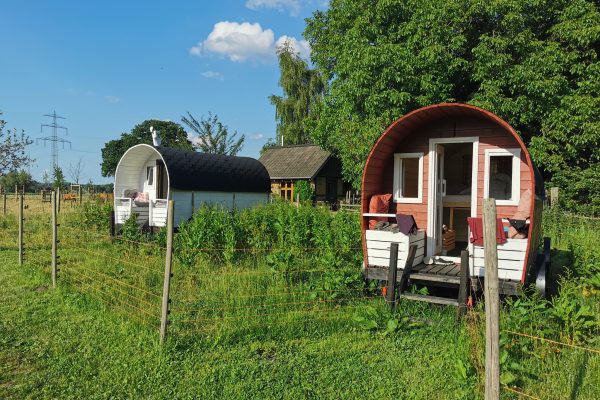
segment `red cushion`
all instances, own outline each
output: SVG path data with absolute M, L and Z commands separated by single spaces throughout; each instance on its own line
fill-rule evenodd
M 369 213 L 389 213 L 390 201 L 392 197 L 392 194 L 379 194 L 371 196 L 369 207 Z M 387 221 L 387 217 L 371 217 L 369 220 L 369 229 L 374 229 L 375 225 L 380 221 Z

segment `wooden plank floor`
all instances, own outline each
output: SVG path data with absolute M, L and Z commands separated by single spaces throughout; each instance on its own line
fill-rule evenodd
M 455 286 L 460 283 L 459 273 L 460 271 L 460 265 L 454 264 L 449 266 L 437 265 L 428 265 L 421 263 L 411 269 L 410 279 L 417 281 L 425 281 L 446 286 L 446 285 Z M 388 275 L 388 267 L 369 267 L 366 271 L 366 277 L 369 279 L 375 279 L 386 280 Z M 400 270 L 397 276 L 398 282 L 401 275 Z

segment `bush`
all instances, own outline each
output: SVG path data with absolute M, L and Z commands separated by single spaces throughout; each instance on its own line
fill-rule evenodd
M 319 260 L 320 264 L 337 268 L 351 265 L 356 268 L 362 259 L 360 222 L 357 215 L 342 211 L 333 214 L 325 208 L 303 207 L 298 208 L 287 202 L 278 202 L 237 211 L 229 211 L 205 205 L 196 212 L 191 220 L 181 225 L 175 239 L 176 256 L 186 265 L 193 265 L 200 254 L 205 257 L 222 259 L 226 262 L 231 262 L 245 256 L 260 257 L 268 254 L 273 265 L 290 262 L 290 257 L 309 257 Z
M 301 180 L 296 182 L 294 188 L 294 192 L 298 195 L 300 202 L 312 202 L 314 197 L 314 190 L 310 182 Z

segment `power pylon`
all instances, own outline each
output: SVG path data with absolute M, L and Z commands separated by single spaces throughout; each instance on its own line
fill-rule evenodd
M 37 141 L 43 141 L 45 146 L 47 142 L 50 142 L 51 146 L 52 165 L 53 171 L 55 170 L 58 165 L 58 144 L 62 143 L 64 150 L 65 144 L 69 144 L 70 150 L 72 147 L 72 143 L 69 141 L 57 135 L 59 130 L 64 130 L 68 136 L 68 130 L 66 127 L 62 126 L 57 123 L 57 119 L 64 119 L 66 117 L 58 116 L 55 111 L 51 114 L 45 114 L 44 116 L 52 118 L 52 124 L 42 124 L 41 127 L 40 132 L 43 133 L 44 127 L 52 128 L 52 135 L 50 136 L 37 138 Z

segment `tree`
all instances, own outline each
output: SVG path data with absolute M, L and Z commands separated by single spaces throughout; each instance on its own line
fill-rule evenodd
M 488 2 L 469 0 L 442 2 L 431 0 L 331 0 L 329 10 L 316 12 L 307 21 L 305 35 L 311 46 L 311 56 L 318 70 L 328 82 L 324 99 L 311 110 L 311 116 L 305 124 L 315 142 L 337 154 L 342 159 L 344 175 L 358 188 L 363 165 L 370 149 L 385 127 L 401 116 L 419 107 L 441 102 L 467 102 L 490 110 L 509 122 L 530 146 L 532 157 L 547 178 L 557 179 L 565 170 L 579 168 L 583 171 L 596 167 L 600 161 L 600 65 L 598 60 L 600 16 L 596 2 L 589 0 L 538 2 L 519 0 Z M 558 179 L 565 186 L 572 180 Z M 591 176 L 582 172 L 582 178 Z M 590 179 L 588 185 L 596 184 Z
M 238 132 L 236 131 L 230 134 L 228 127 L 224 125 L 218 120 L 218 116 L 210 113 L 207 118 L 201 117 L 200 121 L 196 120 L 188 110 L 187 116 L 182 116 L 181 121 L 190 128 L 197 136 L 194 141 L 196 149 L 200 150 L 201 152 L 215 154 L 236 155 L 242 148 L 246 137 L 243 134 L 237 139 Z
M 311 139 L 304 127 L 304 123 L 308 116 L 309 112 L 322 97 L 324 84 L 318 71 L 309 68 L 307 64 L 294 49 L 290 41 L 286 40 L 277 50 L 280 72 L 279 86 L 283 89 L 283 96 L 271 95 L 269 99 L 276 109 L 277 133 L 276 142 L 280 144 L 299 144 L 310 143 Z
M 45 188 L 49 185 L 50 181 L 50 177 L 47 170 L 44 170 L 42 177 L 42 182 Z
M 53 170 L 53 188 L 55 189 L 62 188 L 64 187 L 66 183 L 62 169 L 58 166 L 55 166 Z
M 18 187 L 19 192 L 24 187 L 26 191 L 30 188 L 33 182 L 32 176 L 25 170 L 21 170 L 19 171 L 12 171 L 0 177 L 0 184 L 4 187 L 7 192 L 14 190 L 15 186 L 19 186 Z
M 75 184 L 79 184 L 80 182 L 81 177 L 85 165 L 84 164 L 82 158 L 79 158 L 76 164 L 70 164 L 67 171 L 69 176 L 71 179 Z
M 157 120 L 146 120 L 132 129 L 130 133 L 122 133 L 120 139 L 112 140 L 106 143 L 102 150 L 102 158 L 101 171 L 103 176 L 114 176 L 115 171 L 119 161 L 125 151 L 134 145 L 143 143 L 148 144 L 153 144 L 150 129 L 152 125 L 158 132 L 162 141 L 162 146 L 189 150 L 193 150 L 192 143 L 189 141 L 186 133 L 182 126 L 174 122 Z
M 25 151 L 26 147 L 32 143 L 22 130 L 19 135 L 16 128 L 11 129 L 5 131 L 6 121 L 0 119 L 0 176 L 4 175 L 9 172 L 17 170 L 30 164 L 33 160 Z M 0 110 L 0 116 L 3 114 Z

